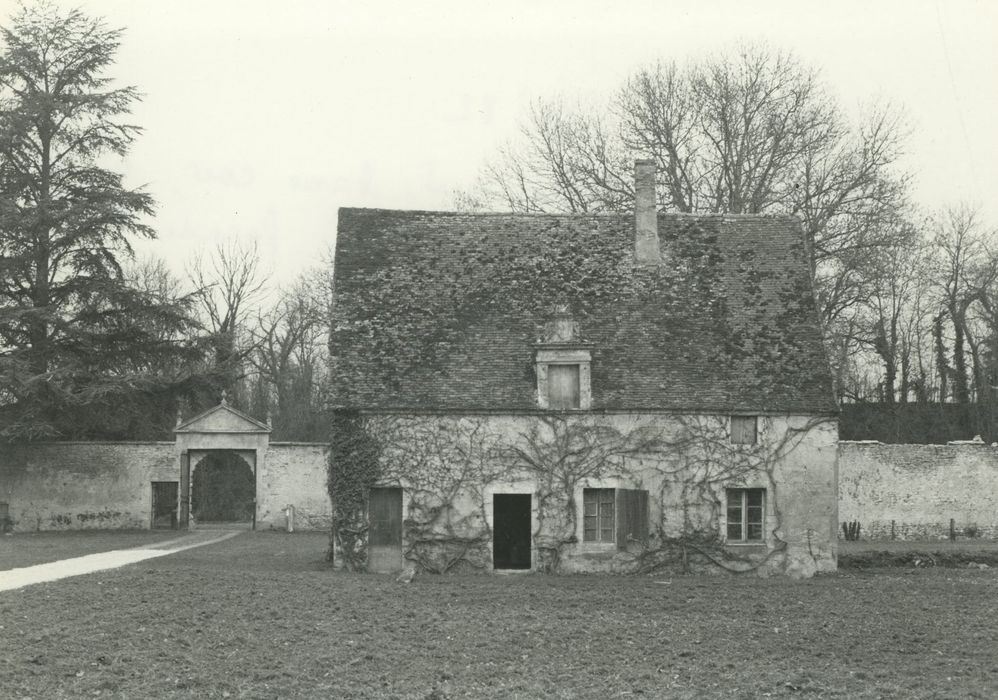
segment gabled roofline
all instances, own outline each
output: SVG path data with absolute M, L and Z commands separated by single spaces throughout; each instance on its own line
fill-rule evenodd
M 242 412 L 227 405 L 224 399 L 221 403 L 215 406 L 178 425 L 173 432 L 178 433 L 201 432 L 226 432 L 230 433 L 234 432 L 251 433 L 271 433 L 272 431 L 268 425 Z M 190 425 L 222 410 L 226 411 L 256 426 L 258 430 L 224 431 L 194 431 L 188 429 Z
M 500 217 L 569 219 L 573 218 L 584 219 L 589 218 L 630 219 L 634 214 L 625 212 L 542 212 L 490 211 L 467 211 L 412 209 L 396 209 L 377 207 L 358 207 L 344 206 L 338 208 L 337 213 L 359 213 L 393 215 L 423 215 L 457 217 L 481 217 L 485 218 Z M 800 219 L 796 215 L 788 213 L 729 213 L 719 212 L 713 213 L 685 212 L 658 210 L 657 219 L 682 219 L 735 220 L 745 219 L 790 220 L 800 223 Z

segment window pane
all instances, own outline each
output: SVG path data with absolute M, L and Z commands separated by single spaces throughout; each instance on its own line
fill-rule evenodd
M 727 528 L 727 538 L 730 542 L 735 540 L 739 541 L 743 540 L 743 512 L 744 490 L 740 489 L 726 489 L 727 506 L 726 510 Z
M 741 490 L 735 489 L 727 489 L 726 495 L 727 499 L 727 520 L 729 523 L 736 522 L 740 523 L 742 518 L 742 502 L 743 498 Z
M 727 540 L 732 541 L 764 541 L 765 511 L 765 489 L 727 489 Z
M 746 518 L 747 526 L 746 539 L 751 540 L 760 540 L 764 539 L 763 535 L 764 517 L 764 489 L 751 489 L 746 492 L 746 497 L 747 507 Z
M 580 408 L 580 393 L 579 389 L 580 375 L 579 365 L 548 365 L 548 381 L 549 407 L 556 409 Z
M 612 542 L 614 537 L 614 507 L 615 489 L 583 489 L 583 496 L 584 509 L 583 518 L 583 541 Z

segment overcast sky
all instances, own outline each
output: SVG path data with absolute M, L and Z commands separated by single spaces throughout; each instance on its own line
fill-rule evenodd
M 595 101 L 614 91 L 632 70 L 659 59 L 686 60 L 748 38 L 791 50 L 818 69 L 844 107 L 854 110 L 876 98 L 904 105 L 913 131 L 904 165 L 916 175 L 916 198 L 928 207 L 964 200 L 981 205 L 993 225 L 998 222 L 998 3 L 986 1 L 782 2 L 591 2 L 349 2 L 289 0 L 84 0 L 68 3 L 126 29 L 115 76 L 146 94 L 133 119 L 146 130 L 122 166 L 130 185 L 146 184 L 159 203 L 155 224 L 160 240 L 144 249 L 166 257 L 177 270 L 195 249 L 229 237 L 257 238 L 278 283 L 287 282 L 322 255 L 334 238 L 339 206 L 450 209 L 454 190 L 471 186 L 483 162 L 514 134 L 532 98 L 557 96 Z M 0 0 L 4 18 L 13 13 L 14 0 Z

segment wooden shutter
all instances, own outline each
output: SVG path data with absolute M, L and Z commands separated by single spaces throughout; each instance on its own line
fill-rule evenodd
M 743 444 L 752 445 L 756 444 L 757 436 L 757 416 L 731 416 L 731 442 L 735 444 Z
M 648 492 L 644 490 L 622 489 L 617 489 L 616 494 L 617 518 L 617 545 L 619 550 L 625 550 L 629 541 L 637 541 L 643 544 L 648 541 Z
M 578 364 L 566 365 L 550 364 L 548 368 L 548 387 L 549 407 L 553 409 L 565 409 L 580 408 L 580 369 Z

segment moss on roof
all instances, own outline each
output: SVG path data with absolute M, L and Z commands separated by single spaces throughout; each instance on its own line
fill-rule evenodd
M 471 410 L 535 410 L 534 345 L 556 304 L 568 304 L 585 340 L 592 343 L 593 410 L 638 410 L 798 412 L 835 412 L 830 375 L 823 348 L 800 225 L 792 217 L 658 215 L 664 262 L 657 266 L 637 266 L 633 260 L 633 217 L 618 215 L 530 215 L 341 209 L 334 266 L 335 298 L 331 347 L 335 405 L 363 409 Z

